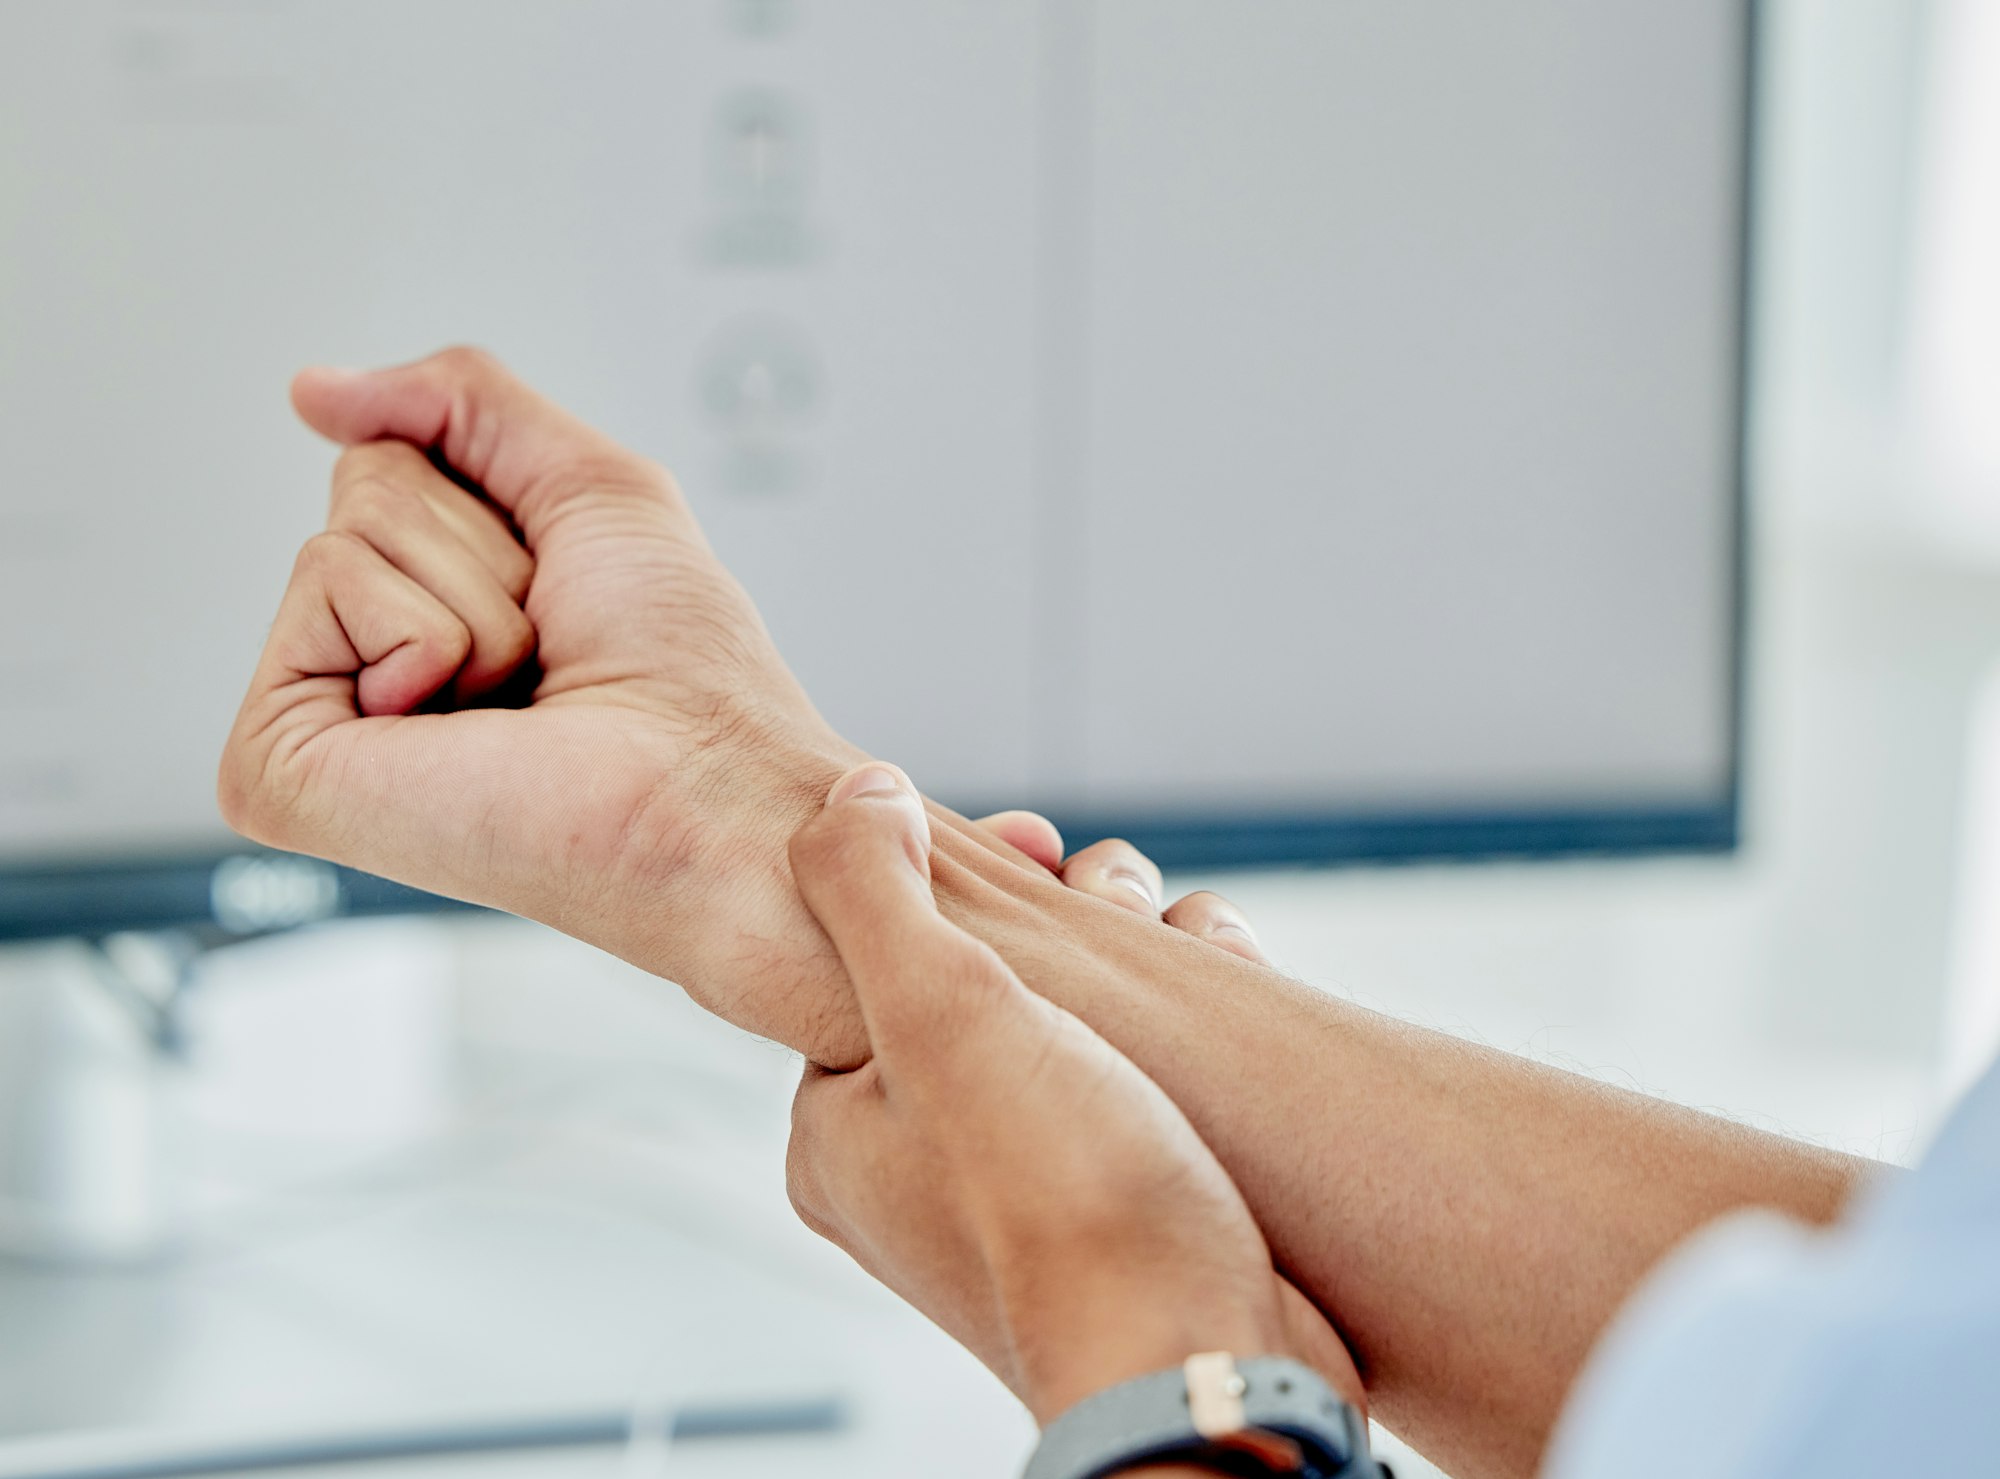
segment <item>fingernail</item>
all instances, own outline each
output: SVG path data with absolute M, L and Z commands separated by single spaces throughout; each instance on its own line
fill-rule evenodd
M 1123 871 L 1114 871 L 1107 874 L 1109 881 L 1135 892 L 1146 904 L 1149 908 L 1157 912 L 1160 906 L 1159 902 L 1150 886 L 1136 874 Z
M 1253 946 L 1260 945 L 1254 934 L 1247 926 L 1231 922 L 1225 922 L 1214 925 L 1209 932 L 1211 936 L 1228 936 L 1233 937 Z
M 837 781 L 828 794 L 826 805 L 831 806 L 863 795 L 910 790 L 908 782 L 895 767 L 880 762 L 871 762 L 851 770 Z

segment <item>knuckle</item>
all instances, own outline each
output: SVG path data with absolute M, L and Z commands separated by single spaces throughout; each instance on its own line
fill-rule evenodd
M 448 346 L 434 353 L 426 363 L 447 378 L 461 380 L 486 377 L 502 370 L 503 366 L 496 356 L 481 347 L 461 343 Z
M 425 639 L 428 646 L 455 669 L 469 657 L 474 644 L 474 638 L 467 624 L 447 608 L 440 606 L 430 616 L 430 630 Z
M 407 497 L 376 470 L 336 478 L 330 502 L 329 527 L 336 530 L 358 531 L 368 529 L 381 529 L 394 524 L 407 509 Z
M 328 579 L 338 572 L 351 567 L 356 558 L 365 552 L 366 545 L 356 534 L 343 530 L 327 530 L 313 536 L 302 546 L 295 565 L 295 577 Z

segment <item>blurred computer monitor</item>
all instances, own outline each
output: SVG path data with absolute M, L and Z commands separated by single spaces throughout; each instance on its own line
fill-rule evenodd
M 316 0 L 280 5 L 84 0 L 9 13 L 0 83 L 0 936 L 219 920 L 236 931 L 422 902 L 407 890 L 238 845 L 215 815 L 212 766 L 297 548 L 322 520 L 330 455 L 288 417 L 283 387 L 303 362 L 375 364 L 475 341 L 608 430 L 669 464 L 831 721 L 954 805 L 1040 807 L 1080 839 L 1121 831 L 1174 865 L 1731 847 L 1736 836 L 1743 297 L 1752 22 L 1743 0 L 1605 6 L 1590 0 L 1415 6 L 1209 0 L 686 0 L 675 4 Z

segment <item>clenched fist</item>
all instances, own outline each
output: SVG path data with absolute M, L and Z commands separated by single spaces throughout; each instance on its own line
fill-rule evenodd
M 823 723 L 778 656 L 749 598 L 713 555 L 669 473 L 570 417 L 480 352 L 460 349 L 375 374 L 307 370 L 292 387 L 303 420 L 347 449 L 336 466 L 328 529 L 305 545 L 223 757 L 218 791 L 226 819 L 251 838 L 545 921 L 678 982 L 717 1013 L 838 1067 L 863 1060 L 867 1046 L 838 965 L 799 900 L 785 864 L 785 842 L 839 773 L 862 757 Z

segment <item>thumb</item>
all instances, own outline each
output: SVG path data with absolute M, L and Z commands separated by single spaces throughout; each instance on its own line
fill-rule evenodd
M 892 1057 L 911 1065 L 938 1063 L 965 1034 L 957 1029 L 966 1014 L 995 993 L 1022 989 L 996 954 L 939 915 L 931 890 L 931 834 L 923 802 L 906 775 L 894 766 L 872 761 L 843 776 L 831 789 L 825 807 L 794 836 L 789 853 L 800 894 L 834 946 L 850 977 L 877 1059 L 884 1064 Z
M 558 507 L 585 491 L 623 490 L 645 493 L 656 502 L 673 488 L 663 469 L 624 448 L 528 386 L 483 350 L 459 347 L 405 365 L 374 371 L 309 368 L 297 374 L 290 389 L 295 410 L 313 430 L 345 446 L 393 438 L 432 452 L 513 516 L 532 549 Z

